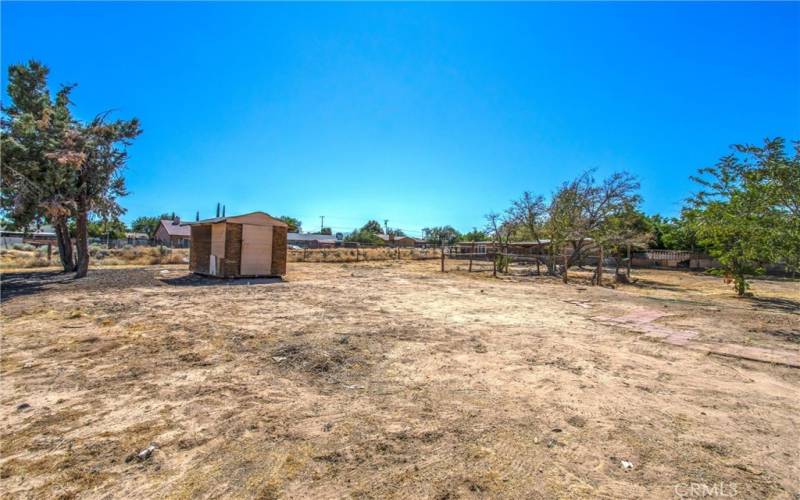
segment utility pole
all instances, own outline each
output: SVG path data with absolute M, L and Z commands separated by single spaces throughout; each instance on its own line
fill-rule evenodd
M 321 233 L 324 228 L 324 215 L 322 215 L 321 217 L 320 215 L 321 223 L 321 229 L 320 231 Z
M 385 232 L 383 233 L 388 235 L 388 219 L 385 219 L 384 222 L 384 226 Z

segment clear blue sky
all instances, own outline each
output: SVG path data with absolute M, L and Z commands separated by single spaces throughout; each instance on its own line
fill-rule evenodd
M 424 226 L 450 224 L 464 231 L 482 225 L 485 212 L 504 209 L 523 189 L 548 194 L 562 182 L 592 167 L 601 175 L 627 169 L 641 178 L 645 212 L 675 215 L 693 186 L 687 177 L 699 167 L 713 163 L 734 142 L 756 142 L 769 135 L 800 139 L 800 3 L 608 3 L 417 4 L 127 3 L 1 3 L 3 85 L 7 83 L 6 65 L 35 58 L 50 66 L 52 84 L 76 82 L 76 114 L 83 119 L 113 107 L 120 117 L 140 117 L 145 132 L 134 145 L 126 175 L 131 194 L 123 200 L 127 222 L 138 216 L 174 211 L 185 218 L 212 216 L 217 201 L 225 202 L 229 214 L 258 210 L 300 217 L 306 230 L 319 227 L 319 214 L 337 231 L 349 231 L 372 217 L 415 234 Z

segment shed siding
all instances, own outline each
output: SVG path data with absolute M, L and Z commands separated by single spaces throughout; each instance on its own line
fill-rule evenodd
M 225 246 L 224 251 L 226 256 L 223 262 L 221 275 L 225 277 L 234 277 L 239 276 L 241 263 L 242 229 L 242 224 L 226 223 L 226 229 Z
M 270 273 L 273 275 L 286 275 L 287 251 L 287 243 L 288 227 L 274 226 L 273 229 L 271 267 Z
M 209 273 L 209 257 L 211 254 L 211 226 L 207 225 L 201 226 L 191 226 L 192 245 L 190 249 L 190 270 L 193 272 L 207 274 Z
M 212 224 L 212 235 L 211 254 L 219 258 L 225 258 L 226 227 L 226 223 Z

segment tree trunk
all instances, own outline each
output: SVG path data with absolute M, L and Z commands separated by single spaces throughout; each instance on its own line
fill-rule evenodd
M 632 264 L 631 259 L 631 246 L 629 243 L 627 246 L 627 278 L 629 278 L 630 280 L 631 274 L 631 268 Z
M 563 273 L 563 283 L 566 284 L 568 283 L 568 269 L 569 265 L 568 258 L 566 251 L 566 246 L 563 251 L 564 252 L 563 259 L 564 266 Z
M 76 273 L 75 277 L 80 278 L 84 277 L 88 274 L 89 256 L 88 231 L 88 204 L 85 195 L 80 195 L 78 201 L 78 208 L 76 218 L 76 246 L 77 254 Z
M 603 262 L 604 256 L 603 251 L 603 247 L 601 244 L 599 247 L 599 258 L 597 266 L 597 280 L 596 284 L 602 287 L 603 271 Z
M 54 224 L 57 240 L 59 256 L 64 272 L 71 272 L 75 270 L 75 264 L 73 255 L 72 244 L 67 223 L 67 219 L 65 217 L 61 217 L 55 220 Z

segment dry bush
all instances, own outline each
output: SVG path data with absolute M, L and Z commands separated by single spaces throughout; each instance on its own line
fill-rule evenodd
M 46 253 L 26 250 L 18 250 L 14 249 L 10 250 L 5 249 L 0 252 L 0 268 L 26 268 L 47 267 L 48 263 Z
M 427 249 L 419 248 L 401 248 L 382 247 L 378 248 L 332 248 L 297 250 L 288 250 L 288 262 L 323 262 L 334 263 L 362 261 L 379 261 L 400 259 L 405 260 L 413 260 L 435 258 L 439 258 L 440 254 L 438 249 L 431 248 Z
M 138 247 L 128 246 L 116 249 L 109 249 L 100 245 L 91 245 L 90 250 L 90 266 L 144 265 L 175 264 L 186 264 L 189 260 L 189 249 L 173 249 L 158 247 Z M 0 268 L 8 269 L 15 268 L 32 268 L 54 266 L 60 266 L 58 252 L 54 249 L 51 262 L 48 264 L 46 247 L 41 247 L 34 251 L 7 249 L 0 250 Z

